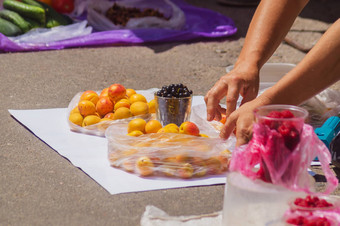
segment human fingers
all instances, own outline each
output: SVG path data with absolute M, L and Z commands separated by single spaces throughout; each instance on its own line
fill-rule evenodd
M 232 79 L 228 88 L 228 92 L 226 98 L 226 117 L 228 117 L 232 112 L 236 110 L 237 105 L 237 101 L 239 97 L 240 93 L 241 85 L 241 81 L 237 79 Z
M 254 113 L 253 115 L 253 111 L 255 104 L 253 107 L 253 103 L 249 102 L 242 106 L 232 113 L 230 115 L 226 120 L 226 122 L 223 127 L 220 134 L 220 137 L 224 138 L 228 138 L 233 131 L 236 130 L 236 134 L 235 134 L 237 139 L 236 146 L 239 146 L 245 144 L 249 142 L 252 136 L 252 127 L 255 120 Z
M 253 86 L 248 86 L 243 88 L 240 92 L 240 94 L 241 94 L 243 98 L 242 97 L 241 105 L 242 105 L 247 102 L 251 101 L 257 97 L 259 88 L 259 87 L 255 85 Z
M 207 120 L 210 121 L 216 118 L 216 117 L 219 118 L 221 117 L 219 112 L 218 110 L 220 107 L 219 102 L 220 104 L 220 101 L 225 95 L 228 89 L 228 88 L 227 84 L 220 79 L 207 93 L 204 99 L 207 107 Z
M 222 128 L 220 132 L 220 137 L 224 139 L 230 138 L 229 137 L 231 133 L 232 133 L 236 126 L 237 116 L 236 118 L 231 115 L 226 119 L 226 121 Z
M 215 115 L 214 120 L 216 121 L 220 121 L 225 113 L 226 112 L 225 108 L 222 108 L 221 105 L 218 105 L 215 110 Z
M 248 120 L 244 118 L 243 119 L 238 121 L 238 123 L 236 131 L 236 137 L 237 141 L 236 142 L 236 146 L 240 146 L 246 144 L 251 140 L 252 136 L 252 131 L 253 119 L 250 119 Z
M 208 93 L 210 92 L 208 92 L 204 99 L 206 104 L 207 112 L 207 119 L 208 121 L 212 121 L 218 114 L 217 110 L 216 109 L 219 104 L 219 101 L 217 100 Z

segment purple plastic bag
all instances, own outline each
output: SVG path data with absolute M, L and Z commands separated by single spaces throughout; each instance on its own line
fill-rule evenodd
M 308 170 L 309 166 L 315 157 L 318 157 L 328 183 L 327 189 L 323 193 L 328 194 L 335 190 L 338 184 L 338 180 L 329 167 L 331 159 L 330 153 L 327 148 L 314 132 L 312 126 L 305 124 L 302 131 L 299 144 L 295 147 L 293 151 L 286 147 L 284 140 L 280 134 L 276 131 L 260 124 L 255 123 L 253 129 L 253 138 L 248 144 L 240 147 L 233 151 L 230 167 L 230 171 L 237 171 L 254 180 L 261 179 L 268 182 L 267 178 L 270 178 L 270 182 L 274 184 L 283 186 L 294 191 L 303 191 L 309 193 L 313 193 L 313 189 Z M 264 142 L 265 137 L 269 137 L 268 142 Z M 257 171 L 256 166 L 261 166 Z
M 66 40 L 58 41 L 47 43 L 34 44 L 30 43 L 17 43 L 13 42 L 5 36 L 0 33 L 0 51 L 7 52 L 32 51 L 49 50 L 61 49 L 75 47 L 103 46 L 112 45 L 130 45 L 147 43 L 158 42 L 186 41 L 201 38 L 210 38 L 227 37 L 236 33 L 237 29 L 234 24 L 233 20 L 216 12 L 206 9 L 195 7 L 183 2 L 182 0 L 174 0 L 172 1 L 184 11 L 186 18 L 186 25 L 184 29 L 179 31 L 177 30 L 149 28 L 129 30 L 125 29 L 99 32 L 92 32 L 91 34 Z

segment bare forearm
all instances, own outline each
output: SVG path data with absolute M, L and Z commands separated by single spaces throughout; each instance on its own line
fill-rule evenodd
M 252 66 L 256 66 L 259 70 L 263 65 L 271 56 L 287 34 L 294 21 L 303 8 L 307 4 L 308 0 L 262 0 L 257 9 L 248 30 L 244 45 L 236 64 L 246 63 Z
M 270 99 L 272 103 L 280 103 L 297 105 L 315 95 L 340 79 L 340 19 L 338 19 L 328 30 L 314 47 L 296 67 L 279 81 L 275 86 L 265 92 L 264 96 Z

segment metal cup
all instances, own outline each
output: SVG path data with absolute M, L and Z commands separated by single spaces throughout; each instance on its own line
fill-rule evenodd
M 191 111 L 192 95 L 189 97 L 176 98 L 162 97 L 155 95 L 156 105 L 156 117 L 158 121 L 160 121 L 163 126 L 167 125 L 168 124 L 173 123 L 179 126 L 185 121 L 189 121 Z

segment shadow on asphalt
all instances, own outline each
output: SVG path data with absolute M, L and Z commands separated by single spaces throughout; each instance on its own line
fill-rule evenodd
M 340 1 L 338 0 L 310 0 L 305 8 L 301 13 L 299 17 L 312 19 L 325 22 L 328 23 L 332 23 L 336 21 L 339 17 L 340 13 Z

